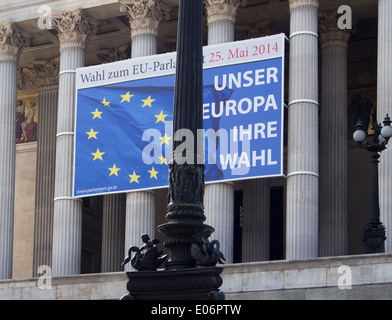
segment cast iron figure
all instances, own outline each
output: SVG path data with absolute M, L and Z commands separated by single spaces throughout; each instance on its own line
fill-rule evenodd
M 202 233 L 195 234 L 193 237 L 198 241 L 192 244 L 191 249 L 191 253 L 192 257 L 196 260 L 196 266 L 215 266 L 218 262 L 224 265 L 225 259 L 223 254 L 220 250 L 220 244 L 218 240 L 214 240 L 210 242 L 208 239 L 213 232 L 213 228 L 209 227 L 209 228 L 204 229 Z
M 162 255 L 163 252 L 158 250 L 156 246 L 160 241 L 157 239 L 150 240 L 149 235 L 144 234 L 140 237 L 145 244 L 140 248 L 133 246 L 129 248 L 128 253 L 128 257 L 123 261 L 122 266 L 126 265 L 130 261 L 133 268 L 139 271 L 156 271 L 162 264 L 166 259 L 168 255 Z M 132 252 L 136 252 L 133 258 L 131 258 Z

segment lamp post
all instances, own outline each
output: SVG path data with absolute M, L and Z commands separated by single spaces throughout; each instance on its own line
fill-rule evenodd
M 175 90 L 173 112 L 173 140 L 169 173 L 168 212 L 166 216 L 167 223 L 158 226 L 157 230 L 168 237 L 163 245 L 170 250 L 170 257 L 167 262 L 164 270 L 157 270 L 165 257 L 156 247 L 156 239 L 151 241 L 147 235 L 143 235 L 142 239 L 145 244 L 140 248 L 133 246 L 129 248 L 129 256 L 125 259 L 123 264 L 130 262 L 138 272 L 127 272 L 128 281 L 127 286 L 128 294 L 122 297 L 122 300 L 156 300 L 160 299 L 181 300 L 222 300 L 226 297 L 219 289 L 223 281 L 220 275 L 224 269 L 215 265 L 225 259 L 219 250 L 219 242 L 215 240 L 210 242 L 208 238 L 215 229 L 211 226 L 204 224 L 205 219 L 203 202 L 204 190 L 204 166 L 202 150 L 199 144 L 188 145 L 189 149 L 184 150 L 178 147 L 184 142 L 176 140 L 175 133 L 186 130 L 198 139 L 198 130 L 203 128 L 203 116 L 202 112 L 203 90 L 202 82 L 203 70 L 203 23 L 203 0 L 179 0 L 179 16 L 177 50 L 177 60 Z M 136 252 L 135 256 L 131 259 L 132 252 Z
M 381 253 L 385 252 L 385 247 L 384 243 L 386 239 L 385 232 L 385 227 L 380 220 L 379 196 L 378 181 L 378 165 L 381 151 L 384 151 L 389 140 L 392 136 L 391 120 L 387 114 L 383 122 L 384 126 L 380 123 L 374 122 L 374 135 L 372 141 L 368 141 L 365 148 L 372 153 L 373 173 L 372 210 L 371 208 L 371 221 L 364 227 L 363 232 L 364 252 L 365 254 L 372 253 Z M 360 145 L 365 139 L 367 134 L 366 133 L 362 122 L 359 118 L 355 126 L 356 130 L 353 135 L 353 140 Z

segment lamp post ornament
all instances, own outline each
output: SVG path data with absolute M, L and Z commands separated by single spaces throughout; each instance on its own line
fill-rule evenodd
M 381 152 L 385 150 L 389 140 L 392 136 L 391 120 L 387 114 L 383 122 L 384 126 L 376 121 L 374 124 L 374 133 L 372 141 L 368 141 L 366 144 L 366 149 L 372 153 L 373 175 L 371 221 L 364 227 L 363 232 L 364 252 L 365 254 L 370 253 L 381 253 L 385 252 L 385 242 L 386 238 L 385 231 L 385 227 L 380 220 L 379 193 L 378 180 L 378 165 Z M 366 138 L 366 133 L 362 122 L 359 118 L 355 127 L 356 129 L 353 135 L 353 139 L 360 145 Z

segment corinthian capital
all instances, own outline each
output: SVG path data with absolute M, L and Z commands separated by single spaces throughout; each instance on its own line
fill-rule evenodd
M 207 12 L 207 22 L 209 23 L 215 20 L 229 20 L 235 22 L 236 13 L 239 6 L 243 7 L 247 4 L 247 0 L 204 0 Z
M 149 33 L 153 34 L 157 36 L 159 23 L 163 20 L 168 20 L 170 17 L 169 13 L 171 8 L 164 4 L 163 4 L 161 0 L 121 0 L 120 3 L 120 11 L 127 16 L 128 16 L 130 24 L 131 32 L 131 36 L 142 33 Z
M 0 25 L 0 60 L 18 60 L 20 51 L 24 47 L 30 45 L 30 41 L 23 36 L 23 31 L 13 22 L 9 21 L 7 23 Z
M 347 47 L 349 38 L 352 31 L 347 29 L 341 30 L 338 26 L 338 21 L 339 17 L 336 11 L 330 11 L 326 12 L 320 12 L 318 22 L 319 20 L 319 25 L 321 44 L 322 48 L 329 46 L 338 46 Z
M 297 6 L 309 5 L 317 7 L 319 6 L 319 0 L 289 0 L 289 5 L 290 9 Z
M 53 14 L 52 19 L 52 24 L 58 32 L 58 36 L 60 41 L 60 48 L 71 46 L 81 47 L 85 49 L 87 42 L 89 38 L 97 33 L 98 29 L 98 22 L 87 15 L 83 9 L 77 9 L 69 12 L 65 12 L 58 14 Z

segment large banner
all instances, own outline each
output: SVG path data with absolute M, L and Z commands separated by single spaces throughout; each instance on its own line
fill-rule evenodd
M 76 78 L 77 101 L 76 112 L 74 180 L 74 197 L 167 187 L 168 183 L 168 165 L 170 160 L 171 144 L 176 133 L 172 133 L 172 122 L 176 58 L 176 52 L 77 69 Z M 204 144 L 206 183 L 283 175 L 284 55 L 285 35 L 279 35 L 205 47 L 204 52 L 203 94 Z

